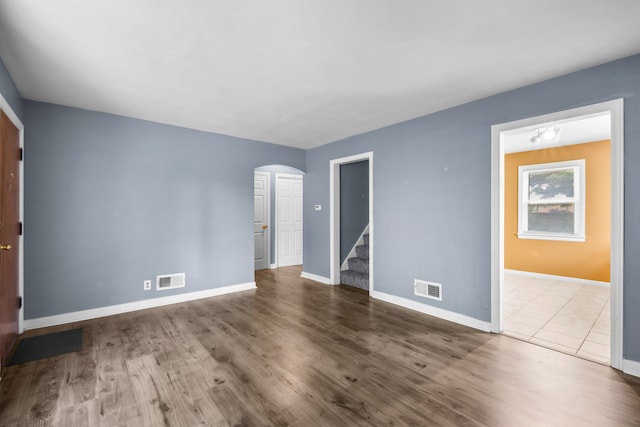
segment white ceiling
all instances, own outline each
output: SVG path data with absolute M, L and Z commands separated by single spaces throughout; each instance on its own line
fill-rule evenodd
M 543 123 L 536 125 L 505 132 L 504 137 L 504 149 L 505 153 L 509 153 L 535 150 L 604 140 L 611 139 L 611 117 L 610 113 L 605 113 L 579 117 L 567 120 Z M 538 144 L 533 144 L 530 140 L 536 133 L 536 129 L 540 127 L 557 127 L 561 130 L 558 141 L 542 142 Z
M 101 0 L 0 0 L 0 53 L 23 98 L 99 111 L 280 144 L 309 148 L 622 57 L 640 52 L 640 0 L 439 0 Z

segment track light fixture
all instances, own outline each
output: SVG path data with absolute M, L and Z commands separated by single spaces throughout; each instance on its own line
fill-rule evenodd
M 543 142 L 558 142 L 561 131 L 560 127 L 542 127 L 536 129 L 536 134 L 530 139 L 531 143 L 536 144 Z

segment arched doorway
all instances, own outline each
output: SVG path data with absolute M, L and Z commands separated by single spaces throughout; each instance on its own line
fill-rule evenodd
M 302 246 L 303 242 L 302 225 L 303 172 L 290 166 L 273 164 L 259 167 L 254 170 L 254 266 L 255 270 L 302 264 Z

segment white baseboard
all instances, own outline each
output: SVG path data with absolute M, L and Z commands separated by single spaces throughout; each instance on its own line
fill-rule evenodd
M 372 291 L 371 297 L 406 308 L 436 317 L 483 331 L 488 332 L 491 330 L 491 323 L 483 321 L 467 316 L 415 301 L 401 297 L 396 296 L 377 291 Z
M 303 271 L 300 276 L 301 277 L 307 279 L 313 280 L 321 283 L 330 285 L 332 284 L 330 279 L 325 277 L 309 273 Z
M 256 282 L 249 282 L 247 283 L 228 286 L 201 291 L 180 294 L 164 297 L 154 298 L 128 303 L 109 306 L 79 311 L 57 315 L 25 320 L 24 325 L 25 329 L 33 329 L 75 322 L 140 310 L 211 297 L 248 290 L 256 288 Z
M 623 359 L 622 367 L 622 371 L 627 374 L 632 375 L 638 377 L 640 377 L 640 362 L 626 359 Z
M 278 265 L 276 264 L 270 264 L 269 267 L 269 269 L 277 269 L 278 267 Z
M 608 282 L 599 281 L 577 278 L 562 276 L 553 275 L 540 273 L 515 270 L 504 269 L 505 274 L 506 273 L 523 276 L 533 277 L 574 283 L 594 285 L 597 286 L 610 287 L 610 283 Z

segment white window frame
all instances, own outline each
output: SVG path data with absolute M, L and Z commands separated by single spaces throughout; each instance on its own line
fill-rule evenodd
M 518 166 L 518 238 L 525 239 L 550 240 L 583 242 L 586 240 L 585 233 L 585 159 L 569 161 Z M 560 198 L 539 201 L 533 204 L 551 204 L 570 203 L 574 204 L 574 233 L 528 231 L 529 184 L 529 173 L 547 172 L 572 168 L 574 172 L 574 197 Z

